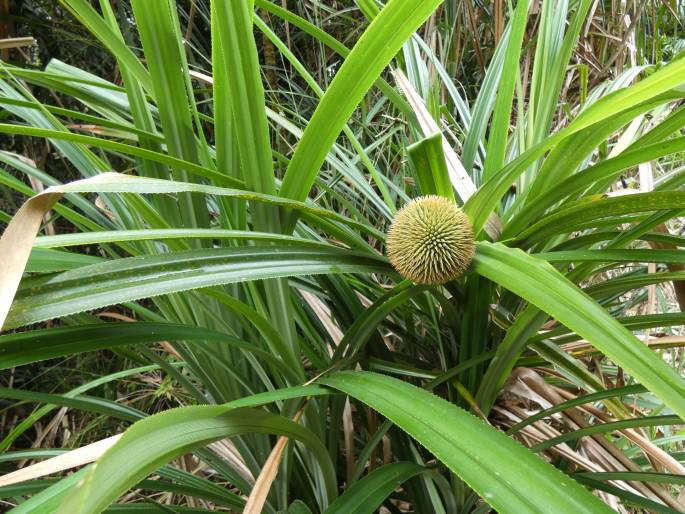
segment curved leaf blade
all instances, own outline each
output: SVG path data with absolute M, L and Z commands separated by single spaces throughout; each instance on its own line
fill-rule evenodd
M 325 249 L 265 246 L 259 247 L 227 248 L 178 252 L 158 255 L 126 258 L 83 267 L 60 274 L 52 278 L 25 281 L 16 296 L 4 327 L 10 328 L 129 301 L 166 294 L 218 285 L 264 279 L 318 274 L 345 273 L 387 272 L 392 271 L 383 257 L 332 247 Z
M 352 512 L 356 514 L 372 514 L 380 506 L 384 499 L 400 485 L 414 476 L 429 471 L 427 468 L 410 462 L 398 462 L 385 465 L 381 467 L 355 483 L 333 502 L 325 512 L 325 514 L 346 514 Z
M 57 512 L 63 514 L 78 512 L 84 514 L 95 514 L 103 511 L 123 493 L 155 470 L 178 456 L 204 446 L 212 441 L 247 433 L 260 433 L 284 435 L 302 442 L 313 451 L 327 480 L 327 498 L 334 498 L 336 490 L 334 469 L 326 448 L 312 432 L 288 419 L 263 411 L 244 408 L 235 409 L 225 406 L 196 406 L 173 409 L 142 420 L 129 428 L 118 442 L 99 459 L 83 480 L 66 498 Z
M 226 334 L 204 328 L 172 323 L 142 322 L 128 323 L 114 323 L 110 322 L 34 330 L 17 333 L 12 333 L 0 336 L 0 370 L 69 355 L 128 345 L 146 344 L 163 341 L 183 341 L 189 343 L 200 343 L 210 341 L 220 342 L 253 354 L 272 364 L 278 365 L 283 373 L 288 373 L 288 368 L 281 364 L 276 357 L 252 344 Z
M 598 513 L 611 513 L 610 509 L 588 491 L 519 444 L 460 408 L 426 391 L 396 379 L 370 372 L 357 372 L 345 371 L 323 378 L 319 382 L 339 390 L 359 400 L 388 418 L 424 446 L 483 497 L 488 503 L 500 512 L 555 513 L 563 514 Z M 565 501 L 559 503 L 561 496 Z
M 658 356 L 653 353 L 628 330 L 586 294 L 545 261 L 533 257 L 518 249 L 512 249 L 500 244 L 479 243 L 474 262 L 474 271 L 505 287 L 547 313 L 591 343 L 608 357 L 621 366 L 637 380 L 657 395 L 682 418 L 685 418 L 685 381 Z
M 327 90 L 308 124 L 291 160 L 283 180 L 279 195 L 283 197 L 302 200 L 306 198 L 323 162 L 332 145 L 356 107 L 383 70 L 410 36 L 430 15 L 441 2 L 437 0 L 391 0 L 373 20 L 347 57 Z

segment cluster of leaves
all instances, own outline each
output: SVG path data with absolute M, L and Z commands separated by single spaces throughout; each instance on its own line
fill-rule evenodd
M 650 329 L 682 326 L 685 313 L 634 313 L 646 287 L 685 280 L 684 238 L 668 233 L 667 223 L 685 211 L 681 157 L 685 149 L 685 60 L 675 46 L 668 53 L 647 44 L 634 51 L 643 17 L 622 34 L 620 45 L 596 53 L 608 68 L 592 74 L 576 57 L 593 47 L 594 2 L 542 0 L 533 12 L 531 0 L 520 0 L 510 10 L 495 0 L 492 29 L 474 28 L 480 13 L 469 3 L 422 0 L 358 1 L 354 12 L 323 7 L 289 10 L 268 0 L 192 2 L 186 10 L 170 0 L 120 2 L 60 1 L 116 61 L 120 83 L 55 59 L 39 70 L 4 63 L 0 69 L 1 134 L 44 139 L 82 181 L 62 185 L 51 172 L 11 152 L 0 151 L 0 185 L 30 198 L 0 240 L 0 313 L 6 334 L 0 337 L 0 366 L 3 370 L 105 349 L 118 354 L 123 368 L 58 394 L 7 386 L 0 393 L 4 399 L 42 404 L 2 439 L 4 451 L 57 406 L 106 417 L 129 427 L 121 437 L 71 452 L 59 449 L 5 451 L 2 462 L 54 457 L 1 478 L 0 491 L 15 513 L 90 512 L 373 512 L 382 505 L 391 512 L 608 512 L 636 507 L 662 513 L 683 511 L 682 422 L 685 406 L 681 336 L 648 337 Z M 463 206 L 479 242 L 468 274 L 443 286 L 416 285 L 402 279 L 384 258 L 385 230 L 398 209 L 416 195 L 440 195 Z M 152 373 L 164 375 L 177 408 L 157 413 L 93 394 L 105 384 Z M 355 22 L 354 31 L 321 29 L 328 17 Z M 453 77 L 465 81 L 482 64 L 482 77 L 461 90 Z M 290 38 L 311 41 L 316 51 L 294 51 Z M 461 43 L 461 19 L 471 21 L 470 44 Z M 40 195 L 16 176 L 52 187 Z M 65 103 L 37 99 L 34 90 L 46 90 Z M 634 176 L 641 189 L 621 188 L 621 178 Z M 57 218 L 73 233 L 50 234 Z M 43 234 L 34 239 L 31 226 L 42 221 Z M 666 12 L 683 6 L 657 8 L 661 25 Z M 93 460 L 97 461 L 70 475 L 67 470 Z M 477 43 L 491 40 L 492 53 Z

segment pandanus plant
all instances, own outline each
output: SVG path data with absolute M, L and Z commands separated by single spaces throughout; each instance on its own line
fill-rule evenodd
M 302 16 L 267 1 L 214 0 L 194 3 L 195 24 L 211 28 L 211 57 L 193 37 L 183 39 L 175 1 L 130 0 L 130 16 L 117 18 L 109 1 L 60 0 L 117 61 L 121 85 L 53 60 L 43 71 L 2 64 L 0 98 L 5 113 L 2 134 L 46 139 L 55 158 L 66 162 L 83 179 L 65 185 L 21 156 L 0 151 L 2 186 L 31 197 L 15 215 L 0 240 L 0 312 L 5 335 L 0 336 L 0 362 L 5 369 L 107 349 L 116 353 L 123 369 L 59 393 L 7 387 L 0 391 L 3 398 L 39 404 L 32 413 L 4 434 L 2 461 L 53 458 L 3 476 L 0 491 L 16 513 L 173 512 L 372 513 L 382 505 L 390 512 L 600 513 L 633 506 L 662 513 L 683 510 L 676 491 L 685 481 L 678 427 L 685 415 L 685 382 L 681 376 L 683 337 L 637 338 L 653 328 L 683 325 L 682 312 L 634 314 L 643 287 L 685 280 L 683 238 L 663 231 L 664 224 L 685 210 L 682 172 L 685 58 L 633 68 L 587 88 L 562 109 L 567 73 L 580 37 L 586 45 L 590 1 L 562 2 L 543 0 L 534 15 L 527 0 L 515 3 L 472 106 L 451 79 L 453 48 L 442 49 L 415 33 L 430 16 L 454 24 L 454 1 L 390 0 L 380 10 L 374 2 L 357 2 L 369 24 L 351 49 Z M 75 450 L 12 448 L 37 423 L 59 406 L 131 424 L 124 433 Z M 175 385 L 177 408 L 155 413 L 96 395 L 103 385 L 160 372 Z M 334 77 L 325 89 L 279 34 L 283 22 L 300 37 L 310 37 L 337 56 Z M 281 80 L 292 86 L 265 93 L 255 28 L 286 63 Z M 641 190 L 617 192 L 617 180 L 639 167 Z M 28 85 L 70 100 L 63 105 L 38 102 Z M 57 220 L 73 228 L 66 233 L 35 235 Z M 311 117 L 297 108 L 303 95 L 318 103 Z M 16 176 L 50 186 L 39 195 Z M 646 186 L 654 169 L 661 175 L 653 190 Z M 521 67 L 524 38 L 526 47 L 530 66 Z

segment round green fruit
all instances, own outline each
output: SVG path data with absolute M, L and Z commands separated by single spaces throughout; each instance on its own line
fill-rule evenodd
M 396 213 L 389 230 L 387 241 L 387 255 L 394 268 L 404 277 L 420 284 L 443 284 L 459 277 L 467 270 L 473 258 L 475 250 L 474 233 L 468 217 L 455 203 L 443 197 L 430 195 L 416 198 Z

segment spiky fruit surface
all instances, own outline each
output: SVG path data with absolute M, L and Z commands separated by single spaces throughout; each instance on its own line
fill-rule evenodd
M 396 214 L 389 229 L 387 241 L 387 254 L 392 265 L 402 276 L 420 284 L 443 284 L 460 276 L 466 271 L 472 260 L 475 250 L 473 229 L 467 216 L 458 206 L 446 198 L 431 195 L 417 198 L 411 201 Z

